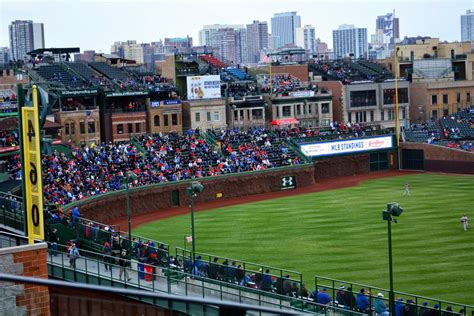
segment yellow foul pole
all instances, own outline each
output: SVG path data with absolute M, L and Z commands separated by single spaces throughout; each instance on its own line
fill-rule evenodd
M 395 9 L 393 15 L 392 34 L 394 50 L 394 64 L 395 74 L 394 72 L 395 78 L 395 123 L 396 141 L 397 147 L 399 147 L 400 133 L 399 119 L 398 98 L 398 57 L 397 52 L 395 34 L 394 29 L 395 13 Z

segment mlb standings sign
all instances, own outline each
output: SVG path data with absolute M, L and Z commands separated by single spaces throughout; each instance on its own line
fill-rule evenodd
M 309 157 L 317 157 L 353 153 L 387 149 L 393 148 L 393 136 L 384 136 L 382 137 L 377 137 L 353 139 L 350 140 L 334 141 L 306 144 L 300 145 L 300 149 L 303 154 Z
M 22 121 L 22 137 L 24 170 L 23 177 L 25 185 L 24 204 L 24 208 L 27 221 L 28 233 L 28 242 L 33 245 L 35 239 L 44 240 L 43 202 L 43 194 L 41 166 L 40 135 L 38 108 L 38 91 L 36 86 L 33 86 L 33 107 L 21 107 Z

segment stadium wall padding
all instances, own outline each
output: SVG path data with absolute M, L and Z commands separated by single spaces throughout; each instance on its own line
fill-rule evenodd
M 318 160 L 315 164 L 315 168 L 314 177 L 316 182 L 319 179 L 323 179 L 335 177 L 348 176 L 352 176 L 358 174 L 369 173 L 369 154 L 365 154 L 363 155 L 336 157 Z
M 315 179 L 314 175 L 315 169 L 313 164 L 304 165 L 268 170 L 261 172 L 252 172 L 199 179 L 205 187 L 204 191 L 200 193 L 196 201 L 219 201 L 218 195 L 222 194 L 222 198 L 232 198 L 277 191 L 281 191 L 281 178 L 287 176 L 296 176 L 297 189 L 315 184 Z M 130 189 L 130 200 L 133 215 L 143 214 L 175 206 L 186 207 L 189 202 L 189 197 L 186 191 L 190 181 L 167 183 Z M 127 217 L 125 191 L 118 191 L 77 202 L 83 217 L 99 222 L 108 223 L 115 219 Z M 179 193 L 179 204 L 173 206 L 172 193 L 175 189 Z M 67 208 L 74 206 L 70 204 Z
M 424 163 L 425 171 L 453 173 L 470 174 L 474 174 L 474 154 L 466 151 L 436 145 L 421 143 L 402 143 L 401 148 L 403 149 L 424 150 Z

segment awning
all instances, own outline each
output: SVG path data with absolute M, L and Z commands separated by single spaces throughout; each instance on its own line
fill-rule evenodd
M 271 125 L 276 125 L 280 126 L 285 125 L 299 124 L 299 121 L 294 118 L 287 118 L 289 119 L 273 120 L 272 119 Z

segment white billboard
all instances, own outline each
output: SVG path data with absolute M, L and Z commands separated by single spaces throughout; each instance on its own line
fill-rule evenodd
M 337 141 L 333 141 L 317 143 L 305 144 L 300 145 L 301 152 L 308 157 L 316 157 L 349 153 L 368 151 L 386 149 L 393 147 L 393 140 L 392 136 L 384 136 L 382 137 L 376 137 L 356 139 Z
M 208 75 L 204 76 L 187 76 L 187 99 L 189 100 L 204 99 L 221 98 L 221 86 L 220 75 Z

